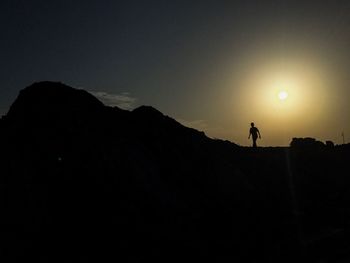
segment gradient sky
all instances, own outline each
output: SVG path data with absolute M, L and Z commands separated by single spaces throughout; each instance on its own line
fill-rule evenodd
M 348 102 L 350 97 L 350 1 L 132 1 L 71 1 L 3 0 L 0 4 L 1 55 L 0 70 L 0 113 L 4 115 L 20 90 L 34 82 L 44 80 L 60 81 L 71 86 L 88 90 L 110 105 L 118 105 L 128 109 L 141 105 L 151 105 L 186 125 L 205 131 L 208 136 L 230 140 L 241 145 L 249 145 L 248 132 L 250 122 L 254 121 L 261 132 L 263 139 L 257 143 L 264 146 L 288 145 L 293 137 L 313 137 L 323 141 L 331 140 L 338 144 L 342 142 L 342 130 L 350 139 L 350 106 Z M 276 98 L 278 90 L 288 90 L 289 96 L 283 103 Z

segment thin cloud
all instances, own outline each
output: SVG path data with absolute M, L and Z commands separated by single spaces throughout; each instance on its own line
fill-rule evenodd
M 112 107 L 116 106 L 122 109 L 129 110 L 135 108 L 137 100 L 136 98 L 132 97 L 129 93 L 125 92 L 124 92 L 120 94 L 113 94 L 105 92 L 99 91 L 88 91 L 106 105 L 108 106 L 112 106 Z

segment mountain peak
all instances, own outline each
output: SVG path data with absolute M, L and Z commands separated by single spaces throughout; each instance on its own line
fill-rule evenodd
M 15 120 L 17 119 L 24 120 L 35 118 L 35 116 L 51 115 L 55 116 L 55 113 L 66 114 L 77 112 L 84 112 L 88 113 L 104 106 L 102 102 L 86 91 L 84 90 L 75 89 L 62 83 L 58 82 L 42 81 L 44 82 L 36 82 L 22 90 L 20 92 L 16 100 L 11 106 L 7 116 L 8 119 Z

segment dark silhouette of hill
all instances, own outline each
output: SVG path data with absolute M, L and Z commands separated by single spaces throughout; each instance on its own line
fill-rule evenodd
M 33 259 L 38 262 L 63 262 L 127 260 L 131 262 L 192 260 L 251 262 L 306 262 L 333 261 L 346 258 L 350 240 L 346 237 L 349 212 L 348 206 L 350 181 L 347 177 L 350 145 L 327 147 L 244 148 L 227 141 L 210 139 L 202 132 L 185 127 L 152 107 L 142 106 L 132 111 L 106 106 L 86 91 L 74 89 L 61 83 L 38 82 L 22 90 L 5 117 L 0 120 L 1 212 L 0 253 L 6 262 Z
M 313 138 L 308 137 L 306 138 L 293 138 L 290 144 L 291 147 L 294 148 L 299 148 L 303 149 L 308 148 L 312 148 L 316 149 L 319 148 L 319 149 L 324 147 L 326 146 L 324 143 Z

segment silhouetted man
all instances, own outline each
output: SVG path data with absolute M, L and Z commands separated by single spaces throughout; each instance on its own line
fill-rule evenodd
M 254 126 L 254 125 L 253 121 L 251 124 L 251 127 L 249 131 L 249 135 L 248 139 L 250 139 L 250 136 L 252 136 L 253 144 L 252 146 L 255 148 L 257 147 L 256 141 L 258 137 L 261 138 L 261 136 L 258 128 Z

